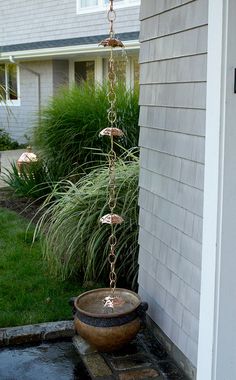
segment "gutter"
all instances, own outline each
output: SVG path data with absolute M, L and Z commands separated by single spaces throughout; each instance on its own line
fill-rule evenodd
M 14 56 L 14 59 L 27 60 L 33 60 L 45 58 L 62 57 L 72 57 L 83 54 L 99 54 L 103 55 L 107 53 L 105 48 L 100 46 L 96 43 L 97 44 L 75 45 L 71 46 L 55 47 L 35 49 L 17 50 L 11 51 L 10 49 L 6 52 L 0 52 L 0 62 L 10 58 L 8 56 Z M 138 51 L 140 47 L 139 40 L 128 40 L 124 41 L 125 49 L 130 52 L 134 51 Z

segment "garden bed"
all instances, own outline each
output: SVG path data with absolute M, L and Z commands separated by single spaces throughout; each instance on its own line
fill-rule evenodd
M 39 217 L 39 214 L 37 214 L 40 205 L 39 201 L 32 200 L 28 198 L 21 197 L 17 197 L 12 190 L 8 187 L 3 187 L 5 188 L 0 188 L 0 207 L 6 208 L 8 209 L 16 212 L 27 219 L 29 221 L 33 219 L 37 221 Z

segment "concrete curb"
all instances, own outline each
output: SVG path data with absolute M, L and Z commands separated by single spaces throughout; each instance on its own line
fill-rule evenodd
M 56 322 L 53 322 L 30 325 L 8 328 L 0 328 L 0 347 L 6 347 L 27 344 L 36 343 L 40 343 L 43 341 L 48 341 L 60 339 L 71 338 L 75 335 L 74 326 L 73 321 L 60 321 Z

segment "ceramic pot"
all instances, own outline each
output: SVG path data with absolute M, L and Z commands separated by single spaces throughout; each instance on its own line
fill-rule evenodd
M 129 290 L 116 288 L 114 295 L 115 297 L 114 308 L 104 307 L 105 299 L 111 295 L 111 290 L 108 288 L 103 288 L 86 292 L 74 299 L 74 320 L 76 332 L 92 345 L 96 347 L 99 351 L 109 352 L 119 349 L 133 339 L 140 329 L 145 317 L 145 313 L 148 307 L 147 303 L 141 301 L 139 295 Z

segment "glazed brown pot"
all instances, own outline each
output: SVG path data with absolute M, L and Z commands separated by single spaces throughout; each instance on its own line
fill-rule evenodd
M 123 302 L 119 305 L 114 307 L 113 311 L 104 307 L 104 301 L 105 297 L 110 296 L 112 291 L 108 288 L 103 288 L 86 292 L 74 299 L 74 320 L 76 332 L 92 345 L 96 347 L 99 351 L 109 352 L 119 349 L 133 339 L 140 329 L 147 307 L 147 303 L 142 303 L 139 295 L 129 290 L 116 288 L 115 293 L 115 297 Z

